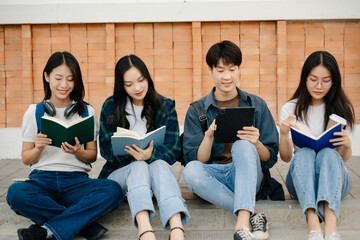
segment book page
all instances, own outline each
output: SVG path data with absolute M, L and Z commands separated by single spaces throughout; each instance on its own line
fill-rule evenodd
M 301 128 L 297 129 L 293 127 L 290 128 L 310 138 L 315 139 L 316 139 L 311 133 Z
M 89 117 L 82 118 L 72 121 L 69 125 L 69 127 L 74 125 L 80 122 L 84 121 L 89 118 L 94 116 L 87 116 Z
M 139 139 L 141 138 L 138 134 L 133 131 L 120 127 L 117 127 L 117 131 L 115 132 L 113 136 L 121 136 L 126 137 L 124 136 L 133 137 Z
M 340 125 L 342 124 L 338 123 L 332 126 L 332 127 L 328 129 L 324 132 L 317 138 L 315 139 L 318 140 L 319 139 L 328 132 L 330 131 L 339 125 Z
M 47 119 L 51 121 L 55 122 L 65 127 L 65 128 L 69 128 L 69 127 L 74 125 L 87 119 L 92 117 L 94 116 L 89 116 L 84 118 L 80 118 L 76 120 L 73 121 L 68 125 L 63 121 L 57 118 L 49 116 L 42 116 L 42 118 Z
M 54 117 L 48 116 L 44 116 L 46 115 L 42 116 L 42 118 L 55 122 L 65 127 L 66 128 L 68 127 L 66 123 L 59 119 Z

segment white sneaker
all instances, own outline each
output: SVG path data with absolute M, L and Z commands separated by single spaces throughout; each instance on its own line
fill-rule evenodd
M 241 228 L 234 233 L 234 238 L 232 239 L 237 240 L 252 240 L 254 239 L 253 236 L 250 231 L 246 226 L 242 226 Z
M 321 236 L 323 235 L 314 230 L 311 230 L 309 234 L 308 235 L 308 240 L 324 240 L 323 236 Z
M 269 236 L 269 231 L 268 233 L 269 226 L 265 213 L 261 212 L 257 213 L 256 213 L 251 217 L 250 218 L 250 224 L 251 232 L 254 236 L 254 240 L 267 240 Z
M 335 232 L 331 234 L 326 236 L 325 239 L 326 240 L 341 240 L 341 237 L 339 233 L 337 232 Z

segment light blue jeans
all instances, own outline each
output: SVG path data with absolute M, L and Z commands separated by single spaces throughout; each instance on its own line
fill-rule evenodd
M 183 174 L 184 179 L 188 187 L 200 197 L 217 206 L 236 215 L 237 215 L 238 210 L 247 210 L 253 213 L 256 199 L 256 193 L 259 191 L 263 177 L 259 155 L 254 145 L 246 140 L 238 140 L 233 144 L 231 152 L 232 154 L 232 162 L 227 164 L 204 164 L 196 160 L 189 162 L 184 169 Z
M 299 202 L 306 219 L 306 210 L 313 207 L 322 221 L 324 218 L 324 201 L 329 202 L 329 208 L 333 210 L 338 219 L 339 217 L 340 201 L 350 192 L 352 184 L 351 178 L 344 165 L 343 160 L 337 151 L 329 148 L 325 148 L 316 153 L 313 149 L 305 148 L 300 148 L 295 154 L 290 164 L 289 172 L 288 172 L 286 180 L 286 185 L 290 194 L 299 200 Z
M 152 195 L 154 194 L 158 203 L 161 223 L 163 228 L 170 230 L 169 219 L 177 213 L 181 213 L 182 223 L 184 225 L 188 222 L 190 215 L 181 194 L 180 188 L 173 173 L 173 168 L 166 162 L 162 160 L 157 160 L 149 164 L 144 161 L 135 161 L 128 165 L 118 169 L 111 173 L 107 178 L 118 182 L 122 189 L 124 194 L 126 193 L 131 212 L 134 225 L 138 228 L 138 225 L 135 218 L 138 213 L 145 210 L 149 211 L 150 220 L 151 222 L 155 215 L 155 211 L 152 199 Z

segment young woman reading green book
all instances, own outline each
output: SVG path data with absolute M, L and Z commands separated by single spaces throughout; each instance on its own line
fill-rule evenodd
M 329 240 L 341 239 L 337 229 L 337 223 L 339 216 L 340 200 L 344 198 L 350 191 L 352 184 L 350 176 L 343 163 L 350 159 L 352 152 L 350 140 L 346 129 L 333 133 L 337 138 L 329 140 L 336 148 L 324 148 L 317 152 L 310 148 L 295 148 L 293 154 L 293 144 L 289 135 L 290 127 L 305 129 L 316 137 L 322 134 L 327 127 L 330 115 L 335 114 L 347 120 L 347 126 L 352 127 L 354 123 L 354 110 L 342 87 L 340 71 L 335 58 L 329 53 L 325 51 L 318 51 L 311 54 L 306 60 L 303 66 L 299 85 L 290 100 L 282 107 L 280 115 L 280 141 L 279 150 L 282 160 L 286 162 L 291 161 L 289 170 L 286 180 L 286 185 L 291 195 L 298 199 L 308 225 L 308 240 L 324 239 Z M 323 235 L 321 227 L 321 221 L 325 222 Z
M 173 174 L 172 164 L 176 161 L 180 152 L 179 131 L 178 123 L 174 100 L 166 98 L 157 93 L 145 63 L 135 55 L 128 55 L 119 60 L 115 68 L 115 77 L 114 94 L 107 99 L 103 105 L 101 112 L 99 137 L 101 154 L 107 161 L 100 174 L 99 178 L 107 178 L 117 181 L 126 195 L 131 210 L 133 223 L 138 229 L 139 240 L 156 239 L 151 224 L 155 213 L 152 197 L 154 193 L 159 206 L 160 218 L 163 228 L 170 229 L 171 240 L 184 240 L 184 231 L 183 226 L 189 221 L 190 216 L 180 192 L 179 186 Z M 118 126 L 134 131 L 140 136 L 166 125 L 166 130 L 164 144 L 154 148 L 152 141 L 147 148 L 142 149 L 135 145 L 128 145 L 124 148 L 128 155 L 114 155 L 111 143 L 111 138 Z
M 10 206 L 16 213 L 32 220 L 36 224 L 18 230 L 19 240 L 44 240 L 52 237 L 63 240 L 71 240 L 81 230 L 80 234 L 89 239 L 99 239 L 107 230 L 95 221 L 120 205 L 123 199 L 122 190 L 116 182 L 105 179 L 89 179 L 87 172 L 91 170 L 91 163 L 97 159 L 97 122 L 93 123 L 94 133 L 93 140 L 85 144 L 86 148 L 75 137 L 75 146 L 63 141 L 61 148 L 50 145 L 52 140 L 43 134 L 39 133 L 39 119 L 37 120 L 36 114 L 42 111 L 42 115 L 51 115 L 63 121 L 67 124 L 82 117 L 85 113 L 97 119 L 94 108 L 84 102 L 84 86 L 79 65 L 74 56 L 67 52 L 55 52 L 48 60 L 43 72 L 44 102 L 30 105 L 23 118 L 22 129 L 22 160 L 25 165 L 30 165 L 30 171 L 29 180 L 12 184 L 8 190 L 7 201 Z

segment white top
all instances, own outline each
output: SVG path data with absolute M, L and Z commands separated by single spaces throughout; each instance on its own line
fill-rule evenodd
M 126 102 L 125 111 L 129 114 L 125 116 L 129 122 L 130 125 L 129 130 L 131 130 L 135 132 L 140 136 L 143 136 L 147 131 L 147 126 L 146 128 L 147 122 L 145 117 L 141 118 L 141 114 L 143 110 L 144 107 L 142 106 L 133 105 L 129 99 L 127 99 L 127 104 Z
M 323 102 L 323 104 L 316 106 L 309 106 L 307 117 L 308 121 L 307 120 L 308 126 L 305 121 L 292 120 L 299 126 L 299 127 L 309 132 L 315 137 L 317 137 L 321 135 L 324 131 L 324 123 L 325 105 Z M 293 100 L 286 102 L 281 109 L 279 121 L 280 123 L 291 115 L 295 115 L 295 108 L 297 100 L 298 99 L 293 99 Z M 294 152 L 298 150 L 298 149 L 299 148 L 294 145 Z M 291 135 L 289 131 L 289 135 L 291 139 Z
M 91 165 L 83 162 L 77 158 L 72 154 L 66 153 L 61 150 L 61 148 L 47 145 L 40 155 L 37 163 L 31 165 L 30 167 L 31 171 L 35 169 L 39 170 L 52 171 L 64 171 L 68 172 L 79 171 L 91 171 Z M 27 142 L 34 142 L 35 137 L 37 134 L 37 127 L 35 114 L 36 108 L 36 104 L 31 104 L 25 113 L 23 117 L 22 128 L 22 141 Z M 82 117 L 77 114 L 73 114 L 69 119 L 65 119 L 64 114 L 65 108 L 56 108 L 56 115 L 55 117 L 63 121 L 67 124 Z M 90 116 L 94 115 L 94 141 L 98 140 L 97 139 L 98 131 L 98 126 L 96 114 L 94 108 L 89 105 L 88 106 L 89 117 Z

